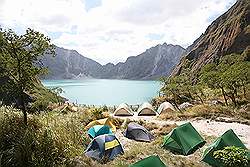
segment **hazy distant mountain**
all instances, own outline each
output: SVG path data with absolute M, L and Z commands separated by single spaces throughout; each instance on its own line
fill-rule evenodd
M 250 47 L 250 0 L 238 0 L 235 5 L 234 5 L 225 13 L 219 17 L 206 29 L 205 33 L 200 36 L 191 46 L 186 49 L 188 53 L 184 56 L 179 64 L 175 68 L 172 73 L 173 76 L 178 75 L 186 68 L 190 68 L 192 73 L 194 74 L 200 70 L 203 66 L 211 62 L 217 61 L 219 59 L 223 56 L 228 54 L 235 53 L 241 54 L 245 50 Z
M 102 68 L 101 64 L 100 64 L 93 60 L 85 57 L 80 54 L 76 51 L 74 50 L 70 50 L 58 47 L 56 47 L 56 56 L 54 57 L 47 55 L 44 57 L 42 61 L 45 67 L 48 67 L 49 71 L 48 75 L 44 76 L 45 79 L 68 79 L 87 78 L 91 78 L 96 76 L 100 73 Z
M 49 79 L 69 79 L 86 78 L 121 79 L 156 79 L 162 76 L 168 76 L 171 72 L 175 65 L 179 62 L 181 57 L 186 50 L 180 46 L 168 44 L 164 43 L 164 44 L 156 46 L 146 50 L 145 52 L 137 56 L 134 56 L 127 58 L 126 62 L 122 63 L 121 62 L 115 65 L 111 63 L 102 66 L 102 65 L 95 61 L 85 57 L 81 55 L 77 52 L 73 50 L 69 50 L 57 47 L 56 50 L 56 56 L 52 57 L 47 55 L 43 60 L 43 64 L 49 69 L 50 73 L 44 78 Z
M 156 46 L 146 50 L 145 52 L 137 56 L 134 56 L 127 58 L 126 62 L 122 63 L 119 63 L 115 65 L 110 63 L 104 66 L 103 65 L 103 70 L 101 78 L 105 78 L 128 79 L 154 79 L 158 78 L 162 76 L 168 76 L 176 64 L 179 62 L 182 55 L 185 51 L 185 49 L 180 46 L 176 45 L 168 44 L 164 43 L 164 44 Z

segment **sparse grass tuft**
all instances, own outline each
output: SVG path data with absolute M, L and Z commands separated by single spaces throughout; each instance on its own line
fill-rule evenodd
M 179 111 L 169 112 L 165 114 L 159 116 L 159 119 L 165 120 L 169 119 L 176 120 L 183 120 L 187 119 L 200 117 L 208 119 L 218 117 L 235 117 L 245 119 L 247 118 L 246 112 L 245 111 L 241 112 L 239 110 L 235 109 L 225 106 L 219 105 L 215 105 L 202 104 L 198 105 L 195 105 L 192 107 L 182 111 Z

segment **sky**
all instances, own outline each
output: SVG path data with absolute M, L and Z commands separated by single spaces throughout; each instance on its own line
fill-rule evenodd
M 117 63 L 121 61 L 125 61 L 129 56 L 135 56 L 143 52 L 147 49 L 158 44 L 166 43 L 179 45 L 185 48 L 193 43 L 206 29 L 209 24 L 219 16 L 229 9 L 237 0 L 0 0 L 0 27 L 4 28 L 10 28 L 19 34 L 24 33 L 27 28 L 32 28 L 50 37 L 53 43 L 57 46 L 76 50 L 82 55 L 93 59 L 102 64 L 111 63 Z

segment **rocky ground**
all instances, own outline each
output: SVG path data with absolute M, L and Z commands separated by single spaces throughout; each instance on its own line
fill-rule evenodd
M 249 150 L 250 146 L 250 127 L 249 125 L 232 122 L 222 122 L 209 119 L 192 119 L 183 121 L 165 120 L 161 120 L 156 117 L 148 116 L 134 116 L 132 117 L 119 117 L 117 118 L 132 120 L 136 121 L 141 120 L 143 120 L 149 123 L 154 123 L 158 125 L 173 124 L 181 125 L 182 124 L 187 122 L 191 122 L 195 129 L 201 133 L 207 136 L 214 136 L 218 137 L 222 135 L 225 132 L 230 129 L 232 129 L 242 141 L 246 146 Z M 121 142 L 126 145 L 126 141 L 129 141 L 129 139 L 126 140 L 126 138 Z M 118 130 L 117 134 L 118 136 L 122 135 Z

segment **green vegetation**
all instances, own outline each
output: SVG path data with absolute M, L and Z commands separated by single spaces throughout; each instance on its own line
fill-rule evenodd
M 248 161 L 247 154 L 246 150 L 243 149 L 238 147 L 232 146 L 228 147 L 226 147 L 222 150 L 218 150 L 214 152 L 214 157 L 219 160 L 222 161 L 225 166 L 226 167 L 236 167 L 234 166 L 241 167 L 246 167 L 248 165 Z
M 194 105 L 194 106 L 181 111 L 181 112 L 178 111 L 170 112 L 160 115 L 159 118 L 161 120 L 170 120 L 168 119 L 175 120 L 184 120 L 196 118 L 215 119 L 216 119 L 219 117 L 229 117 L 232 122 L 236 122 L 250 125 L 249 117 L 250 111 L 249 109 L 244 110 L 238 109 L 232 108 L 234 107 L 219 105 L 199 104 L 198 105 Z M 223 121 L 227 121 L 223 119 L 218 119 L 218 120 Z
M 54 48 L 49 38 L 38 32 L 28 29 L 24 35 L 16 35 L 12 30 L 0 31 L 0 95 L 1 99 L 0 108 L 0 167 L 19 166 L 73 166 L 77 165 L 90 166 L 127 166 L 147 156 L 154 154 L 160 155 L 164 162 L 169 165 L 176 166 L 206 166 L 206 164 L 196 160 L 201 157 L 201 153 L 204 148 L 199 149 L 193 154 L 187 157 L 174 155 L 161 147 L 163 136 L 170 132 L 177 125 L 158 125 L 154 123 L 147 123 L 141 120 L 137 122 L 141 124 L 154 134 L 156 140 L 151 143 L 128 142 L 124 144 L 126 148 L 125 154 L 118 157 L 113 161 L 101 164 L 87 157 L 83 154 L 90 140 L 84 127 L 90 122 L 97 119 L 108 117 L 109 108 L 105 106 L 98 108 L 92 108 L 86 107 L 82 108 L 66 104 L 61 104 L 63 98 L 59 96 L 61 89 L 53 89 L 49 90 L 43 87 L 38 78 L 42 74 L 47 73 L 40 61 L 41 56 L 47 53 L 54 53 Z M 176 119 L 183 118 L 191 118 L 200 116 L 210 118 L 219 114 L 230 116 L 236 115 L 244 118 L 249 119 L 249 115 L 244 113 L 240 114 L 235 114 L 232 109 L 249 102 L 250 74 L 249 50 L 240 55 L 232 54 L 224 57 L 219 61 L 206 65 L 197 76 L 193 76 L 190 69 L 178 76 L 169 78 L 161 78 L 164 85 L 161 92 L 167 100 L 174 103 L 177 108 L 179 103 L 189 101 L 202 103 L 182 112 L 169 112 L 163 117 Z M 234 161 L 239 159 L 245 165 L 245 160 L 243 155 L 243 151 L 236 148 L 226 148 L 225 150 L 219 151 L 215 154 L 216 158 L 220 159 L 227 164 L 232 165 Z M 128 120 L 117 119 L 113 119 L 114 124 L 118 127 L 118 134 L 125 130 Z M 207 100 L 216 99 L 224 99 L 226 106 L 213 106 L 206 104 Z M 205 136 L 208 145 L 211 139 Z M 4 106 L 14 104 L 15 107 Z M 228 154 L 226 159 L 221 158 Z M 21 110 L 23 114 L 19 114 Z
M 28 109 L 28 112 L 31 113 L 39 113 L 44 111 L 48 111 L 48 107 L 50 104 L 57 103 L 62 103 L 64 100 L 65 99 L 60 96 L 59 95 L 61 91 L 61 89 L 60 88 L 48 89 L 44 87 L 41 83 L 35 83 L 35 87 L 29 92 L 32 96 L 34 99 L 34 101 Z
M 20 114 L 19 110 L 11 107 L 3 106 L 0 109 L 0 167 L 19 166 L 69 166 L 73 158 L 82 155 L 87 145 L 90 140 L 87 136 L 86 131 L 84 128 L 88 123 L 95 119 L 103 117 L 102 113 L 96 114 L 96 111 L 102 111 L 102 108 L 92 109 L 81 109 L 77 112 L 67 112 L 66 114 L 56 111 L 44 112 L 37 114 L 28 114 L 28 126 L 26 126 L 22 120 L 22 114 Z
M 0 107 L 0 127 L 1 125 L 0 134 L 0 166 L 50 166 L 67 165 L 70 158 L 74 157 L 82 152 L 84 147 L 82 145 L 80 141 L 81 135 L 80 137 L 81 124 L 80 119 L 75 119 L 74 115 L 68 115 L 68 117 L 62 118 L 62 115 L 58 113 L 46 113 L 38 115 L 34 115 L 30 116 L 28 122 L 28 126 L 26 127 L 22 120 L 20 113 L 15 109 L 7 107 Z
M 122 166 L 127 166 L 143 158 L 153 154 L 158 154 L 166 164 L 174 166 L 196 166 L 202 167 L 207 165 L 199 160 L 205 147 L 198 150 L 193 154 L 187 157 L 176 155 L 161 147 L 163 136 L 170 132 L 177 125 L 167 125 L 161 126 L 154 123 L 150 123 L 140 120 L 138 123 L 143 125 L 153 133 L 156 138 L 152 143 L 145 143 L 125 140 L 126 138 L 122 136 L 121 132 L 125 130 L 127 123 L 120 119 L 113 120 L 120 129 L 118 129 L 118 137 L 122 142 L 125 149 L 125 154 L 119 156 L 114 160 L 103 164 L 85 156 L 83 153 L 87 146 L 90 140 L 84 127 L 93 120 L 98 118 L 104 114 L 99 115 L 92 112 L 103 111 L 103 108 L 78 108 L 78 112 L 70 112 L 62 113 L 55 109 L 50 112 L 44 112 L 37 114 L 29 114 L 28 125 L 26 129 L 22 120 L 22 114 L 16 109 L 9 107 L 2 106 L 0 109 L 0 126 L 2 127 L 0 130 L 0 164 L 2 167 L 13 166 L 73 166 L 77 165 L 81 166 L 94 166 L 99 167 L 103 166 L 107 167 Z M 208 137 L 204 136 L 209 145 L 214 139 L 214 137 Z
M 244 51 L 241 55 L 233 54 L 225 56 L 216 62 L 205 65 L 202 69 L 199 74 L 195 75 L 188 69 L 184 72 L 178 76 L 166 78 L 162 78 L 163 86 L 161 92 L 168 100 L 172 102 L 178 107 L 178 104 L 189 101 L 199 101 L 201 104 L 208 100 L 215 99 L 220 99 L 222 96 L 226 105 L 230 105 L 229 98 L 231 101 L 231 105 L 232 103 L 235 108 L 243 104 L 247 104 L 249 100 L 250 74 L 249 50 Z
M 232 54 L 224 57 L 223 58 L 218 64 L 212 63 L 204 67 L 201 72 L 201 82 L 205 84 L 210 88 L 213 89 L 220 89 L 224 99 L 225 100 L 225 104 L 228 105 L 228 99 L 226 98 L 230 98 L 235 107 L 239 105 L 239 102 L 236 100 L 245 98 L 246 100 L 247 87 L 250 83 L 250 62 L 248 61 L 244 61 L 247 59 L 247 55 L 244 54 L 240 55 Z M 240 96 L 241 92 L 243 95 L 243 97 Z
M 13 92 L 8 95 L 16 97 L 18 107 L 22 110 L 24 117 L 24 122 L 27 126 L 27 113 L 26 104 L 28 101 L 29 95 L 27 95 L 31 90 L 35 88 L 37 81 L 37 77 L 45 72 L 44 68 L 41 66 L 40 57 L 45 53 L 54 54 L 53 46 L 50 42 L 50 39 L 42 34 L 31 29 L 27 29 L 25 35 L 18 35 L 12 30 L 1 31 L 0 34 L 1 45 L 0 50 L 0 68 L 1 70 L 0 77 L 5 79 L 3 83 L 1 83 L 1 92 Z

